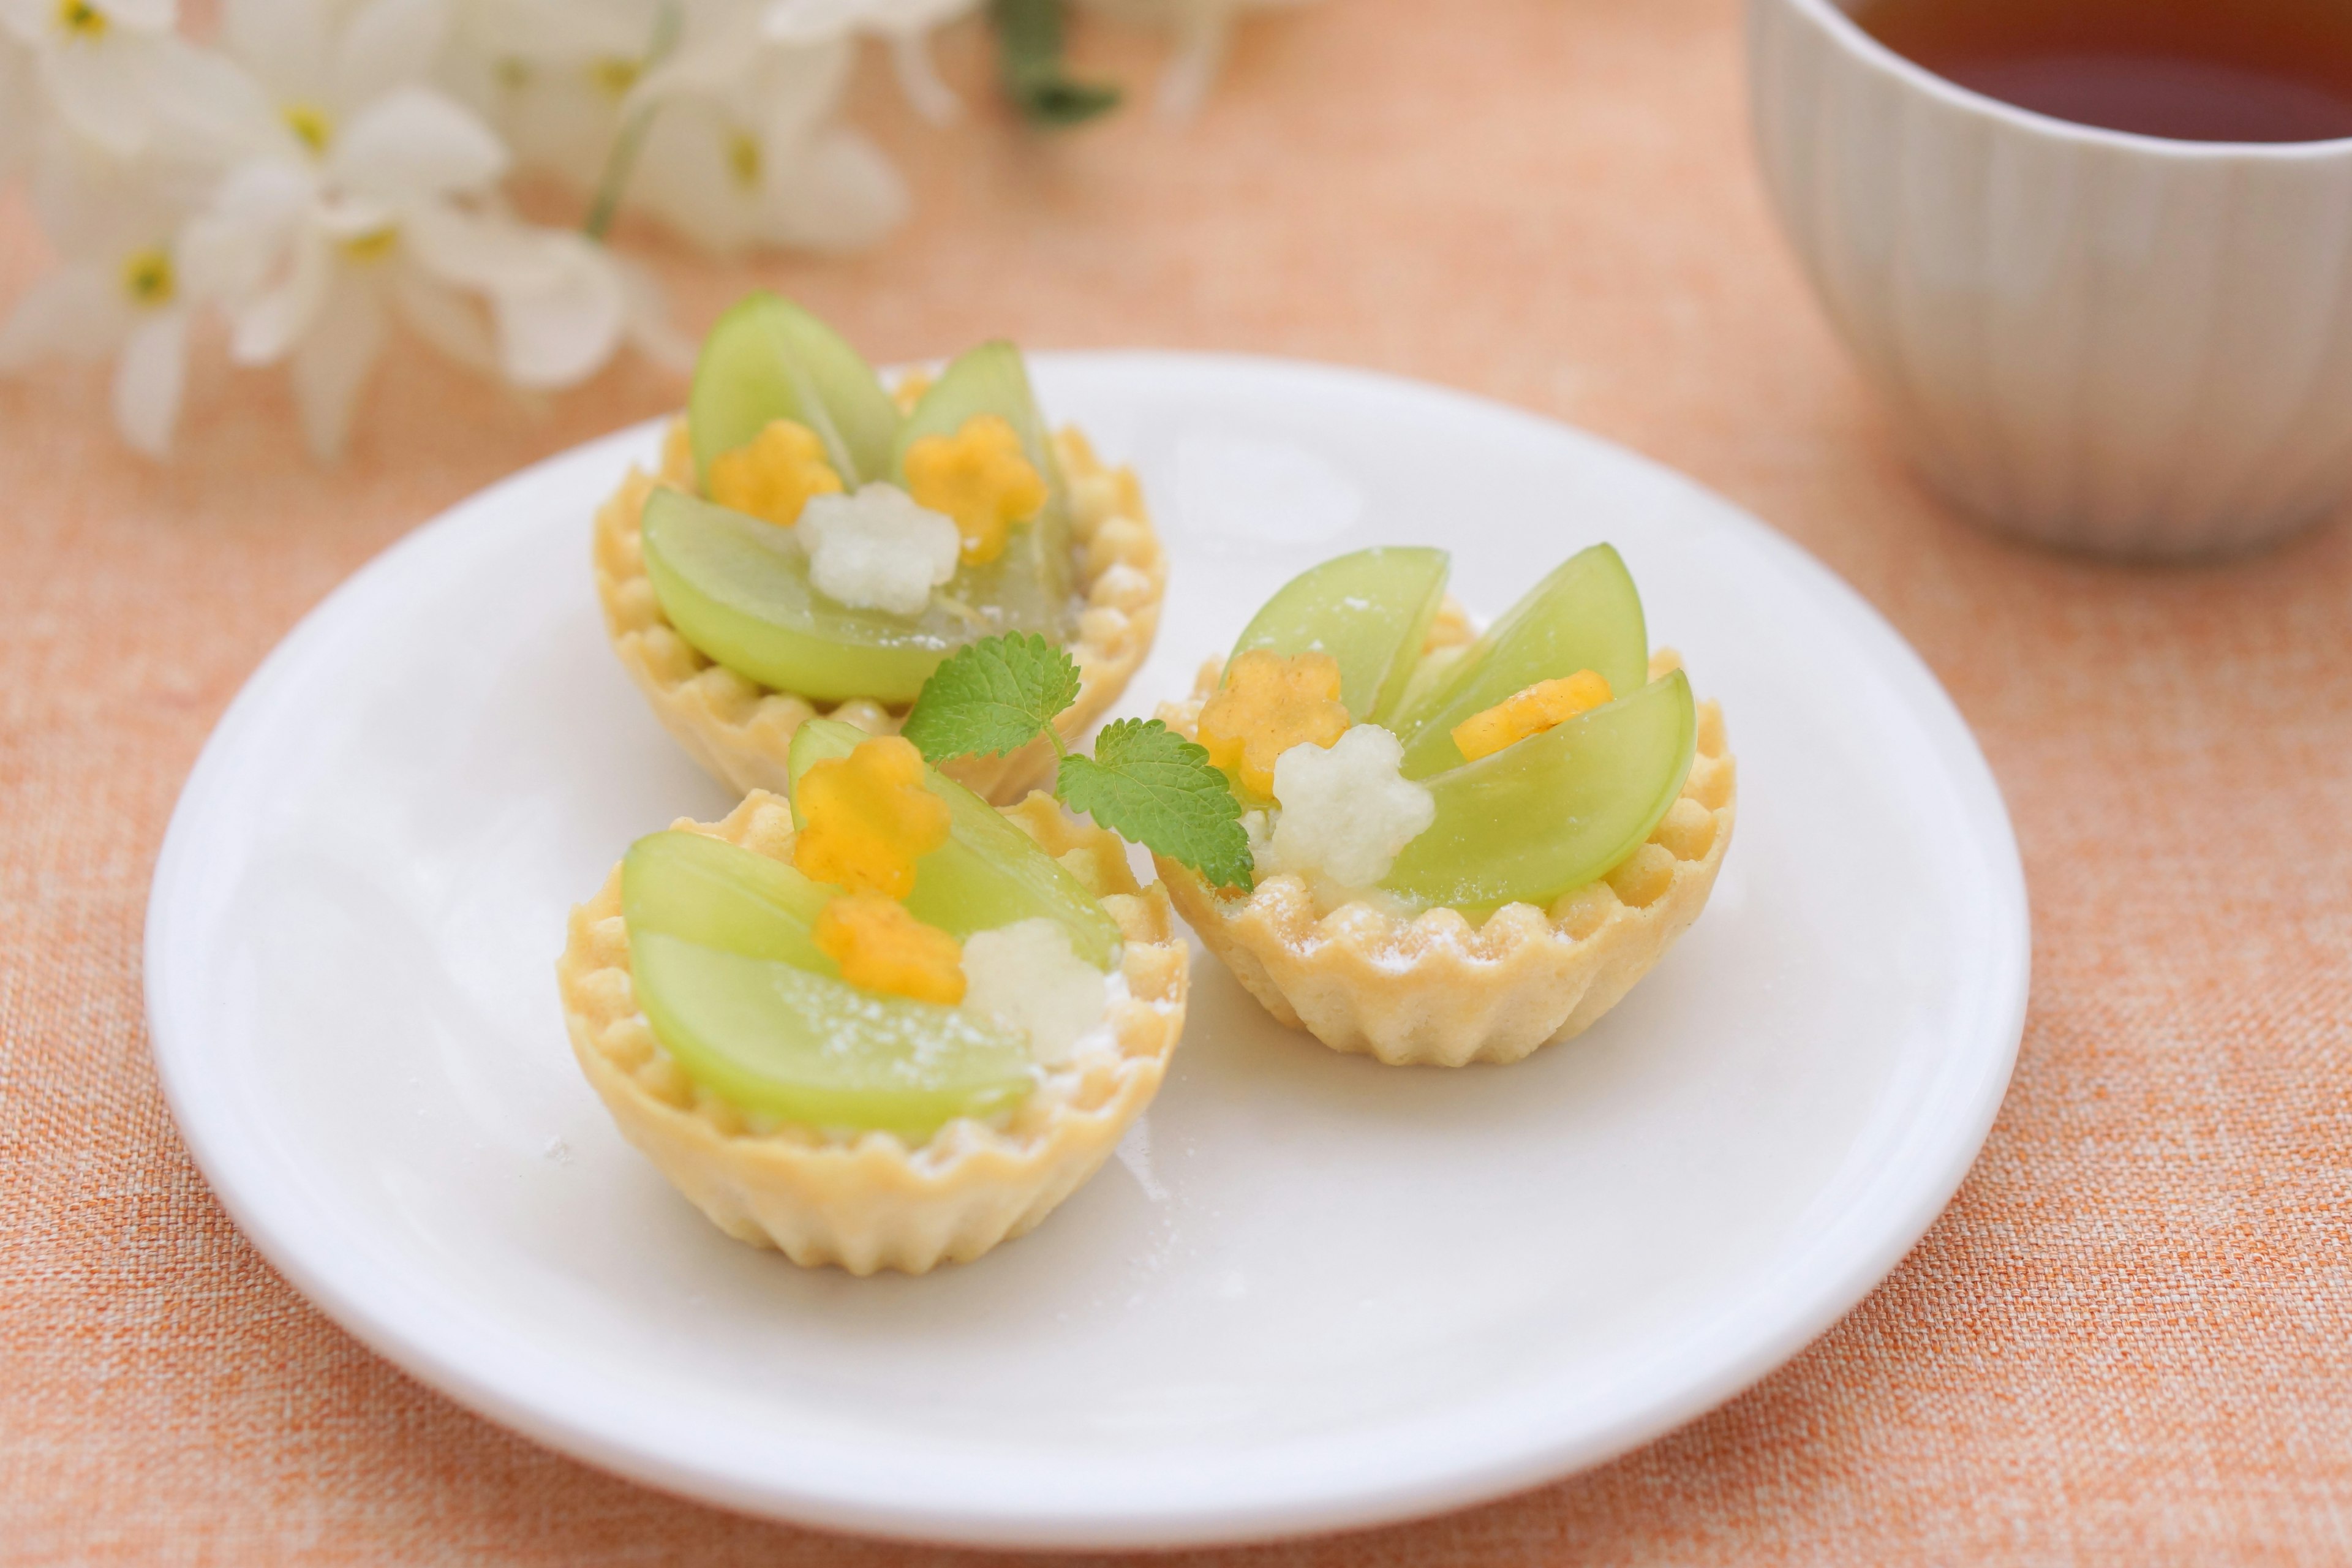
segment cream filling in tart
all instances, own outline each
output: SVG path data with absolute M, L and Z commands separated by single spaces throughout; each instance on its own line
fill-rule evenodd
M 1699 704 L 1695 757 L 1680 794 L 1646 841 L 1602 879 L 1563 895 L 1547 909 L 1510 903 L 1477 921 L 1449 907 L 1416 910 L 1389 893 L 1315 888 L 1293 873 L 1267 875 L 1248 893 L 1213 889 L 1187 868 L 1160 858 L 1157 866 L 1178 911 L 1252 994 L 1286 1026 L 1304 1028 L 1331 1048 L 1397 1065 L 1461 1066 L 1473 1062 L 1510 1063 L 1589 1027 L 1645 975 L 1704 908 L 1734 829 L 1737 772 L 1718 705 Z M 1191 736 L 1202 705 L 1217 689 L 1223 666 L 1212 660 L 1187 702 L 1162 706 L 1159 717 Z M 1459 616 L 1442 616 L 1433 647 L 1467 638 Z M 1653 679 L 1679 668 L 1678 656 L 1663 649 L 1651 659 Z
M 696 1084 L 664 1047 L 635 1000 L 618 867 L 593 900 L 573 910 L 557 974 L 570 1039 L 581 1067 L 625 1137 L 721 1230 L 751 1244 L 777 1247 L 801 1266 L 837 1265 L 858 1276 L 887 1268 L 919 1275 L 943 1261 L 967 1261 L 1032 1228 L 1098 1169 L 1158 1089 L 1184 1023 L 1189 948 L 1175 929 L 1166 889 L 1139 885 L 1116 837 L 1071 817 L 1042 794 L 1004 812 L 1101 901 L 1123 934 L 1102 1021 L 1079 1037 L 998 1125 L 959 1117 L 915 1148 L 887 1131 L 842 1133 L 751 1116 Z M 794 829 L 789 804 L 767 792 L 753 792 L 721 823 L 675 825 L 790 863 Z
M 619 659 L 669 732 L 700 765 L 736 792 L 789 790 L 788 753 L 792 733 L 811 716 L 834 716 L 876 734 L 894 732 L 902 715 L 877 702 L 856 699 L 828 709 L 793 693 L 771 690 L 706 658 L 681 637 L 664 616 L 643 560 L 640 521 L 646 499 L 657 486 L 695 491 L 694 465 L 683 418 L 667 431 L 659 473 L 633 469 L 596 515 L 593 560 L 608 635 Z M 1081 669 L 1081 694 L 1055 724 L 1066 743 L 1075 743 L 1114 703 L 1152 646 L 1165 586 L 1166 562 L 1131 469 L 1104 466 L 1080 431 L 1066 427 L 1053 440 L 1068 489 L 1080 610 L 1068 650 Z M 1051 777 L 1057 755 L 1043 737 L 1006 756 L 961 758 L 941 770 L 995 805 L 1015 803 Z

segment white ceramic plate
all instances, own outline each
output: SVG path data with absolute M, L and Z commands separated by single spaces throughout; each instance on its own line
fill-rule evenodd
M 289 637 L 232 705 L 184 790 L 154 879 L 145 959 L 154 1053 L 182 1132 L 228 1211 L 296 1287 L 384 1355 L 487 1415 L 599 1466 L 727 1506 L 866 1532 L 1018 1545 L 1164 1545 L 1367 1524 L 1492 1498 L 1613 1456 L 1727 1398 L 1825 1330 L 1893 1266 L 1949 1198 L 2004 1092 L 2022 1022 L 2029 949 L 2024 883 L 2001 799 L 1968 731 L 1925 667 L 1857 596 L 1767 528 L 1669 471 L 1555 424 L 1448 392 L 1353 372 L 1229 357 L 1041 355 L 1044 404 L 1140 469 L 1173 559 L 1160 645 L 1121 708 L 1148 714 L 1297 570 L 1370 542 L 1436 542 L 1454 552 L 1455 592 L 1488 614 L 1577 547 L 1613 540 L 1642 585 L 1654 639 L 1682 648 L 1698 690 L 1722 699 L 1740 770 L 1739 826 L 1709 909 L 1651 978 L 1588 1035 L 1507 1068 L 1391 1070 L 1276 1027 L 1214 962 L 1198 956 L 1192 1016 L 1167 1086 L 1113 1163 L 1033 1236 L 922 1279 L 806 1271 L 720 1236 L 621 1140 L 570 1058 L 551 975 L 566 918 L 636 835 L 732 805 L 666 740 L 605 647 L 588 567 L 589 514 L 657 432 L 629 430 L 516 475 L 419 531 L 344 585 Z

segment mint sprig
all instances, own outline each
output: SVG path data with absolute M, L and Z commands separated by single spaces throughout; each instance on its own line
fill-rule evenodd
M 1238 805 L 1223 774 L 1210 763 L 1207 751 L 1156 721 L 1117 721 L 1099 732 L 1093 757 L 1068 753 L 1052 721 L 1076 700 L 1081 684 L 1078 668 L 1065 650 L 1034 635 L 1009 633 L 969 645 L 942 663 L 927 680 L 900 731 L 934 764 L 966 754 L 1004 754 L 1044 735 L 1060 757 L 1054 793 L 1067 807 L 1092 816 L 1100 826 L 1194 869 L 1216 886 L 1251 888 L 1252 858 Z
M 900 731 L 933 763 L 965 754 L 1002 755 L 1029 742 L 1041 732 L 1052 733 L 1052 720 L 1075 701 L 1081 685 L 1079 669 L 1066 653 L 1040 636 L 1009 633 L 965 647 L 941 664 L 927 681 Z

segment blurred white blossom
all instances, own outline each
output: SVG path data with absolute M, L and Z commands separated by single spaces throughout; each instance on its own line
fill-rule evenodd
M 1158 84 L 1159 109 L 1165 118 L 1181 122 L 1196 115 L 1216 82 L 1234 28 L 1241 18 L 1249 12 L 1295 7 L 1307 0 L 1086 0 L 1097 9 L 1128 20 L 1157 26 L 1171 34 L 1176 48 Z
M 61 358 L 112 362 L 114 419 L 130 446 L 158 457 L 169 450 L 185 390 L 192 321 L 217 314 L 236 363 L 287 366 L 308 444 L 323 458 L 340 452 L 392 326 L 400 322 L 458 362 L 522 389 L 563 388 L 593 374 L 625 343 L 667 366 L 690 363 L 694 345 L 671 327 L 652 272 L 603 243 L 614 210 L 637 209 L 714 254 L 769 246 L 843 251 L 876 243 L 908 214 L 908 189 L 878 147 L 844 121 L 843 99 L 861 39 L 886 48 L 907 100 L 935 123 L 953 120 L 961 105 L 931 64 L 930 35 L 979 7 L 980 0 L 223 0 L 199 7 L 198 37 L 184 37 L 178 0 L 0 0 L 0 188 L 30 174 L 35 210 L 58 257 L 0 322 L 0 374 Z M 1174 26 L 1184 44 L 1169 90 L 1190 100 L 1204 89 L 1233 16 L 1255 0 L 1100 0 Z M 504 183 L 518 169 L 551 174 L 589 198 L 578 229 L 529 223 L 508 204 Z
M 170 100 L 173 74 L 194 52 L 175 36 L 176 0 L 0 0 L 0 30 L 9 37 L 21 62 L 12 68 L 0 68 L 0 77 L 31 74 L 48 105 L 76 133 L 119 157 L 142 151 L 153 132 L 156 110 Z
M 98 149 L 55 138 L 45 148 L 34 187 L 37 208 L 62 261 L 18 300 L 0 331 L 0 373 L 16 373 L 50 359 L 115 363 L 111 402 L 118 428 L 133 448 L 159 458 L 168 453 L 182 404 L 193 293 L 179 235 L 184 214 L 172 191 L 138 168 Z

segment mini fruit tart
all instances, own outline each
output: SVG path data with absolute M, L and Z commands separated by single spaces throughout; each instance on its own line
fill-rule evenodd
M 1001 812 L 927 766 L 908 741 L 817 718 L 801 725 L 791 748 L 793 802 L 757 791 L 718 825 L 684 822 L 636 842 L 594 898 L 573 911 L 557 979 L 575 1057 L 623 1132 L 719 1228 L 805 1265 L 923 1273 L 943 1260 L 966 1261 L 1034 1226 L 1101 1165 L 1160 1086 L 1184 1020 L 1188 957 L 1162 887 L 1138 885 L 1117 837 L 1076 822 L 1044 795 Z
M 1336 1048 L 1397 1065 L 1513 1061 L 1588 1027 L 1640 981 L 1703 909 L 1732 834 L 1736 773 L 1717 706 L 1696 703 L 1676 655 L 1649 652 L 1640 598 L 1616 551 L 1602 544 L 1567 561 L 1476 638 L 1444 593 L 1448 559 L 1434 549 L 1372 549 L 1327 563 L 1285 586 L 1247 627 L 1227 660 L 1206 665 L 1191 701 L 1160 709 L 1169 728 L 1198 740 L 1230 779 L 1249 834 L 1254 887 L 1222 887 L 1164 858 L 1159 866 L 1180 913 L 1274 1016 Z
M 910 376 L 895 400 L 856 351 L 809 312 L 764 292 L 734 306 L 705 341 L 684 418 L 671 426 L 657 476 L 633 469 L 596 517 L 593 561 L 608 632 L 617 655 L 669 731 L 703 767 L 737 791 L 785 789 L 791 736 L 811 715 L 830 714 L 872 731 L 891 729 L 935 668 L 959 647 L 1003 632 L 1041 635 L 1074 656 L 1085 683 L 1060 731 L 1073 741 L 1114 702 L 1152 645 L 1166 566 L 1131 470 L 1107 468 L 1075 428 L 1048 437 L 1017 348 L 997 342 L 969 351 L 934 378 Z M 1051 772 L 1057 752 L 1042 740 L 1012 755 L 959 762 L 953 775 L 993 803 L 1018 801 Z

